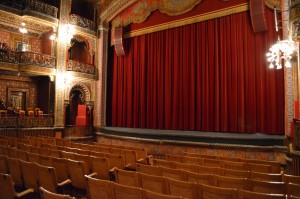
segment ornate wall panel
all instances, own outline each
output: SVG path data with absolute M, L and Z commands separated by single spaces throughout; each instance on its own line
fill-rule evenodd
M 30 79 L 26 77 L 21 77 L 17 78 L 20 80 L 14 79 L 4 79 L 0 77 L 0 100 L 1 100 L 5 103 L 3 104 L 7 104 L 8 88 L 12 88 L 29 89 L 29 103 L 28 107 L 36 107 L 37 103 L 37 88 L 36 83 L 30 81 Z
M 2 31 L 1 29 L 0 34 L 0 43 L 7 43 L 5 44 L 10 45 L 11 37 L 10 33 L 5 31 Z
M 40 39 L 32 38 L 31 41 L 31 51 L 36 53 L 40 53 L 41 55 L 42 51 L 42 41 Z

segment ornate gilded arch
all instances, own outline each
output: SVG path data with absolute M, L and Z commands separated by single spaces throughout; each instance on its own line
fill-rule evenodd
M 91 100 L 90 97 L 91 99 L 91 94 L 89 90 L 85 85 L 81 84 L 76 84 L 74 85 L 73 85 L 69 91 L 69 101 L 71 101 L 73 96 L 72 95 L 73 91 L 77 90 L 81 92 L 82 94 L 82 96 L 80 96 L 82 102 L 84 102 L 84 103 Z

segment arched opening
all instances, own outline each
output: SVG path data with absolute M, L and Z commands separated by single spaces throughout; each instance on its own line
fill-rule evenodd
M 70 126 L 76 125 L 76 118 L 78 109 L 78 105 L 83 104 L 84 104 L 83 93 L 79 90 L 71 90 L 70 95 L 70 102 L 69 104 L 66 108 L 66 125 L 72 125 Z

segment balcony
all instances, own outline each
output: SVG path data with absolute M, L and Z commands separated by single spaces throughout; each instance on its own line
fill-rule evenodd
M 35 117 L 37 116 L 21 116 L 13 114 L 8 114 L 4 116 L 0 116 L 0 128 L 24 128 L 43 127 L 52 127 L 53 125 L 53 116 L 48 114 L 45 114 L 41 116 Z
M 85 73 L 86 74 L 95 75 L 95 72 L 96 70 L 94 65 L 83 63 L 72 60 L 68 60 L 67 66 L 67 70 L 69 71 Z
M 45 67 L 55 69 L 56 67 L 56 58 L 49 55 L 40 54 L 32 52 L 23 52 L 10 50 L 6 48 L 0 48 L 0 62 L 4 62 L 11 63 L 20 64 L 35 65 L 41 67 Z
M 7 12 L 11 12 L 22 16 L 23 15 L 27 15 L 51 21 L 56 22 L 58 21 L 57 17 L 58 13 L 58 8 L 55 7 L 42 2 L 37 0 L 0 0 L 0 9 L 5 11 Z
M 36 0 L 25 0 L 25 10 L 32 11 L 44 14 L 45 15 L 50 16 L 56 19 L 57 19 L 58 10 L 59 9 L 55 7 L 44 3 Z
M 82 28 L 87 29 L 87 30 L 95 32 L 95 22 L 92 22 L 94 21 L 88 19 L 75 14 L 70 14 L 70 24 L 81 27 Z

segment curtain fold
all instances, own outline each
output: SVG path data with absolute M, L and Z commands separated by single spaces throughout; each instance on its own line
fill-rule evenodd
M 123 127 L 207 131 L 248 133 L 284 134 L 284 87 L 283 70 L 272 70 L 268 68 L 265 55 L 271 45 L 276 42 L 278 34 L 274 29 L 273 11 L 266 9 L 266 16 L 269 30 L 262 33 L 253 33 L 249 13 L 244 12 L 180 27 L 135 37 L 128 39 L 129 47 L 125 56 L 114 56 L 112 68 L 112 87 L 111 115 L 112 126 Z

